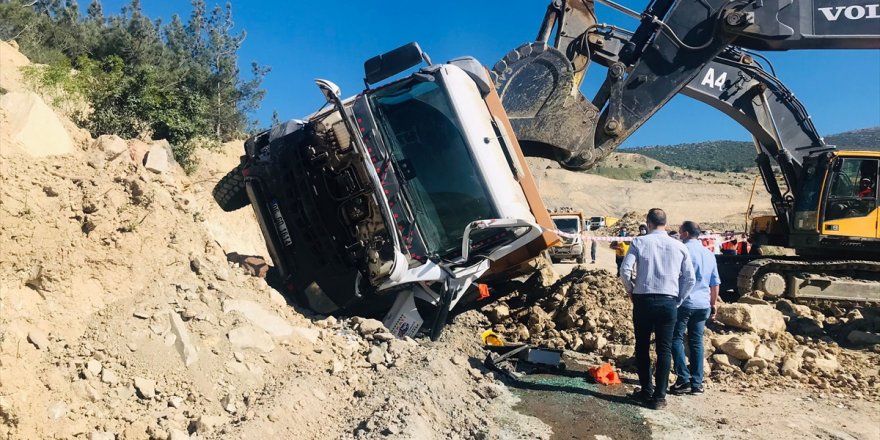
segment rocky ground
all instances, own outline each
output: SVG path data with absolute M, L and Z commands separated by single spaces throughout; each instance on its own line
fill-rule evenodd
M 704 349 L 712 383 L 747 388 L 804 386 L 817 390 L 821 396 L 845 395 L 874 402 L 880 401 L 880 313 L 876 307 L 862 305 L 826 304 L 800 305 L 784 299 L 763 298 L 763 293 L 755 292 L 736 303 L 719 305 L 716 321 L 711 322 L 705 334 Z M 577 268 L 562 279 L 547 267 L 525 282 L 512 287 L 513 292 L 483 310 L 497 332 L 512 342 L 527 342 L 538 345 L 595 354 L 615 361 L 620 367 L 629 368 L 634 350 L 631 317 L 632 306 L 616 277 L 607 271 Z

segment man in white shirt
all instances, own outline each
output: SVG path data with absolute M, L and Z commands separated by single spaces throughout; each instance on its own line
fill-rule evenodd
M 633 322 L 636 343 L 635 347 L 636 363 L 641 389 L 631 395 L 634 399 L 652 409 L 663 409 L 666 405 L 666 395 L 672 362 L 672 338 L 677 316 L 677 309 L 687 297 L 695 283 L 694 270 L 688 250 L 681 242 L 669 236 L 666 230 L 667 221 L 665 211 L 653 207 L 647 215 L 648 234 L 634 239 L 621 265 L 619 273 L 626 291 L 630 294 L 633 304 Z M 655 347 L 657 358 L 656 378 L 652 381 L 650 354 L 650 342 L 652 333 L 655 337 Z

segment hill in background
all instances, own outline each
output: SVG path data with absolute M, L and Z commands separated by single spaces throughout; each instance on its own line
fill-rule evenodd
M 650 146 L 627 149 L 626 152 L 640 154 L 670 165 L 687 169 L 719 171 L 740 171 L 754 166 L 755 153 L 754 146 L 751 142 L 721 140 L 665 146 Z M 880 126 L 829 135 L 825 137 L 826 143 L 842 149 L 854 149 L 880 151 Z

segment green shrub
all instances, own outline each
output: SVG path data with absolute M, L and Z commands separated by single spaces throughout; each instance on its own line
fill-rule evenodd
M 249 79 L 239 71 L 237 54 L 245 34 L 234 34 L 230 4 L 208 10 L 204 0 L 192 0 L 192 13 L 187 24 L 175 15 L 165 24 L 150 19 L 142 13 L 139 0 L 132 0 L 119 15 L 104 16 L 100 1 L 92 0 L 86 16 L 81 16 L 76 2 L 11 0 L 0 3 L 0 39 L 17 39 L 22 52 L 35 62 L 47 65 L 26 67 L 23 75 L 32 88 L 51 98 L 52 104 L 69 114 L 78 124 L 88 129 L 92 135 L 115 134 L 125 138 L 166 139 L 172 146 L 175 158 L 185 169 L 192 170 L 196 164 L 194 152 L 240 136 L 252 130 L 257 123 L 247 116 L 259 106 L 264 94 L 259 84 L 270 69 L 252 63 Z

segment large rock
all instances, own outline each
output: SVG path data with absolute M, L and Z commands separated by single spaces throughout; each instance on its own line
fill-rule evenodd
M 34 329 L 28 332 L 27 338 L 29 342 L 39 349 L 46 349 L 49 345 L 49 340 L 45 333 L 36 329 Z
M 805 347 L 797 347 L 794 351 L 787 354 L 782 358 L 782 364 L 780 368 L 780 373 L 784 376 L 795 379 L 799 379 L 802 375 L 800 372 L 803 362 L 803 354 L 805 350 Z
M 134 385 L 141 398 L 149 400 L 154 398 L 156 393 L 155 390 L 155 381 L 148 379 L 140 377 L 134 377 Z
M 104 157 L 107 161 L 112 161 L 120 157 L 123 157 L 123 153 L 127 152 L 129 148 L 125 140 L 115 135 L 101 135 L 95 142 L 95 147 L 103 153 Z
M 155 173 L 159 174 L 167 172 L 170 167 L 170 162 L 168 152 L 164 145 L 158 142 L 150 145 L 149 151 L 146 157 L 145 165 L 146 169 Z
M 504 303 L 500 303 L 491 308 L 486 313 L 491 322 L 495 324 L 501 323 L 506 320 L 510 317 L 510 310 L 508 306 Z
M 271 352 L 275 347 L 272 337 L 264 330 L 249 325 L 231 329 L 227 335 L 230 342 L 235 348 L 255 349 L 264 352 Z
M 561 278 L 560 274 L 556 272 L 552 264 L 548 261 L 544 261 L 539 264 L 538 270 L 528 279 L 526 283 L 531 286 L 544 288 L 548 288 L 552 286 Z
M 721 345 L 725 343 L 736 336 L 735 334 L 715 334 L 710 339 L 711 346 L 716 349 L 720 349 Z
M 867 332 L 858 330 L 853 330 L 848 334 L 847 338 L 851 343 L 856 344 L 862 344 L 867 345 L 880 344 L 880 334 Z
M 761 358 L 755 357 L 748 360 L 745 364 L 743 368 L 744 370 L 748 370 L 752 368 L 763 369 L 768 366 L 768 361 Z
M 772 361 L 776 358 L 772 349 L 766 345 L 760 343 L 755 351 L 755 357 L 763 359 L 767 361 Z
M 825 334 L 823 322 L 809 317 L 796 317 L 790 319 L 789 326 L 789 330 L 793 333 L 804 336 L 819 337 L 823 336 Z
M 59 419 L 67 415 L 68 409 L 67 405 L 62 401 L 56 401 L 50 405 L 47 409 L 48 417 L 53 420 Z
M 224 300 L 222 307 L 224 313 L 237 312 L 244 316 L 248 321 L 264 330 L 273 336 L 278 337 L 284 337 L 289 336 L 294 333 L 294 327 L 280 316 L 264 308 L 259 304 L 253 301 L 247 300 Z
M 230 422 L 230 418 L 222 415 L 217 416 L 213 415 L 201 415 L 193 424 L 194 431 L 199 434 L 199 439 L 217 430 L 222 426 Z
M 761 335 L 776 335 L 785 332 L 786 328 L 784 319 L 782 313 L 768 305 L 755 305 L 739 303 L 723 304 L 717 310 L 716 320 L 725 325 L 745 330 L 756 332 Z
M 599 334 L 594 334 L 590 333 L 583 336 L 582 342 L 586 350 L 601 350 L 607 345 L 608 341 L 603 335 Z
M 601 351 L 601 355 L 606 358 L 612 359 L 619 363 L 625 363 L 632 359 L 636 348 L 632 345 L 616 344 L 607 344 Z
M 171 330 L 176 337 L 175 342 L 175 347 L 181 356 L 184 363 L 187 367 L 198 361 L 198 352 L 196 347 L 189 335 L 185 324 L 181 318 L 177 313 L 170 313 L 170 326 Z
M 720 345 L 719 348 L 722 352 L 735 358 L 742 361 L 748 360 L 754 356 L 757 344 L 757 342 L 752 338 L 745 336 L 735 336 Z
M 387 331 L 387 330 L 382 322 L 375 319 L 362 319 L 359 324 L 358 329 L 362 336 L 366 336 L 371 335 L 380 331 Z
M 132 160 L 138 164 L 144 164 L 147 155 L 150 150 L 150 145 L 138 139 L 132 139 L 128 141 L 129 154 Z
M 33 157 L 40 157 L 69 154 L 74 151 L 74 144 L 72 138 L 55 112 L 45 103 L 41 97 L 33 93 L 21 92 L 12 92 L 0 96 L 0 108 L 6 112 L 6 119 L 3 129 L 8 132 L 12 139 L 29 155 Z M 3 145 L 1 149 L 5 149 L 10 146 Z
M 799 317 L 812 318 L 812 310 L 807 306 L 803 305 L 795 304 L 790 301 L 786 299 L 781 299 L 776 302 L 776 309 L 788 316 L 793 317 Z
M 820 356 L 816 357 L 813 361 L 815 368 L 822 371 L 826 373 L 833 373 L 840 369 L 840 365 L 838 361 L 836 356 L 829 354 L 825 354 L 824 356 Z
M 719 366 L 724 367 L 731 368 L 735 368 L 739 369 L 743 362 L 729 355 L 725 354 L 714 354 L 711 358 L 714 363 Z

